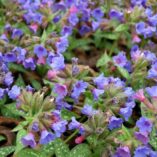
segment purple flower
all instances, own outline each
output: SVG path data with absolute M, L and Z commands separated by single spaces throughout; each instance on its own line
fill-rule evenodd
M 157 86 L 153 86 L 151 87 L 147 87 L 146 90 L 149 95 L 154 98 L 157 98 Z
M 6 73 L 6 74 L 4 78 L 4 83 L 6 86 L 10 86 L 13 82 L 13 77 L 11 72 L 10 72 Z
M 47 144 L 52 141 L 56 138 L 54 134 L 50 132 L 46 131 L 48 130 L 43 130 L 41 133 L 41 135 L 39 143 L 42 144 Z
M 103 94 L 104 92 L 104 90 L 100 89 L 96 89 L 95 87 L 92 91 L 93 97 L 94 95 L 94 100 L 98 100 L 99 96 Z
M 14 85 L 8 93 L 9 98 L 13 99 L 13 100 L 17 99 L 20 94 L 20 87 L 19 87 L 15 85 Z
M 147 144 L 149 140 L 148 133 L 146 132 L 135 132 L 134 134 L 137 140 L 141 141 L 143 144 Z
M 28 58 L 24 60 L 23 64 L 26 69 L 30 69 L 29 68 L 32 70 L 35 70 L 36 66 L 34 61 L 33 58 Z
M 66 125 L 69 123 L 65 120 L 63 120 L 52 124 L 52 129 L 54 130 L 56 137 L 60 137 L 62 134 L 63 133 L 66 131 Z
M 79 67 L 77 66 L 78 64 L 78 58 L 73 57 L 72 60 L 72 76 L 76 76 L 79 72 Z
M 68 36 L 72 34 L 72 27 L 68 26 L 64 26 L 62 29 L 61 34 L 63 36 Z
M 145 30 L 145 23 L 144 22 L 140 22 L 136 24 L 136 32 L 139 34 L 143 34 Z
M 26 51 L 26 50 L 20 47 L 15 47 L 13 50 L 14 53 L 17 53 L 17 62 L 19 62 L 19 63 L 24 61 L 25 60 L 25 56 L 27 52 Z
M 76 117 L 72 117 L 72 121 L 70 122 L 68 126 L 69 130 L 71 130 L 78 129 L 81 134 L 85 133 L 84 132 L 84 129 L 80 122 L 79 122 L 74 118 Z
M 34 52 L 37 56 L 39 58 L 43 57 L 47 55 L 47 50 L 41 45 L 36 45 L 34 48 Z
M 114 60 L 115 65 L 122 67 L 124 67 L 126 65 L 127 61 L 126 55 L 122 52 L 121 51 L 118 55 L 113 57 L 113 62 Z
M 62 100 L 63 99 L 56 99 L 55 103 L 56 101 L 56 109 L 60 110 L 64 108 L 66 108 L 70 110 L 72 109 L 72 105 L 68 104 L 67 102 Z
M 66 96 L 68 91 L 67 92 L 67 87 L 65 85 L 57 84 L 59 83 L 55 84 L 53 91 L 53 92 L 57 94 L 57 99 L 62 99 Z
M 109 121 L 108 128 L 111 130 L 118 128 L 120 128 L 123 122 L 122 118 L 118 118 L 114 116 L 112 116 Z
M 92 27 L 93 31 L 95 31 L 99 28 L 100 24 L 99 20 L 98 22 L 96 21 L 92 21 Z
M 113 9 L 109 12 L 109 15 L 110 19 L 119 20 L 117 21 L 122 21 L 123 19 L 123 13 L 117 10 Z
M 102 89 L 104 89 L 105 86 L 109 84 L 109 80 L 105 77 L 103 76 L 105 75 L 101 74 L 99 76 L 93 79 L 93 82 L 96 84 L 97 88 Z
M 54 56 L 49 55 L 48 59 L 48 63 L 53 69 L 54 70 L 58 70 L 56 71 L 60 70 L 63 70 L 65 68 L 64 57 L 62 55 L 58 55 Z
M 78 99 L 81 93 L 84 93 L 86 88 L 88 87 L 88 83 L 81 80 L 77 81 L 73 86 L 72 93 L 71 92 L 71 97 L 75 99 Z
M 11 35 L 12 39 L 19 38 L 23 35 L 23 31 L 19 29 L 13 29 L 12 36 Z
M 0 88 L 0 100 L 3 99 L 5 93 L 5 89 Z
M 122 146 L 124 147 L 120 146 L 122 147 L 117 148 L 115 155 L 112 157 L 131 157 L 131 154 L 129 148 L 126 146 Z
M 137 147 L 134 153 L 134 157 L 148 157 L 150 153 L 151 149 L 145 146 L 141 146 Z
M 155 62 L 151 67 L 151 68 L 148 72 L 148 76 L 146 77 L 151 78 L 152 78 L 156 79 L 157 77 L 157 62 Z
M 68 40 L 66 36 L 63 36 L 63 38 L 62 36 L 58 42 L 56 42 L 57 53 L 60 53 L 58 54 L 65 52 L 67 48 L 69 45 L 69 44 Z
M 37 122 L 33 122 L 31 128 L 32 131 L 37 132 L 39 131 L 39 123 Z
M 121 108 L 120 110 L 120 114 L 123 116 L 126 121 L 128 121 L 128 120 L 132 114 L 132 107 L 126 106 L 128 107 Z
M 135 5 L 142 6 L 143 5 L 144 7 L 147 0 L 131 0 L 131 3 L 134 7 Z
M 73 26 L 75 26 L 79 21 L 78 16 L 77 18 L 77 14 L 74 13 L 70 14 L 70 16 L 68 18 L 69 23 Z
M 22 142 L 24 146 L 31 146 L 29 147 L 34 148 L 36 145 L 35 138 L 34 140 L 34 135 L 31 133 L 29 133 L 21 139 L 21 143 Z
M 97 113 L 98 111 L 94 109 L 93 108 L 91 105 L 86 104 L 86 106 L 85 104 L 81 111 L 82 113 L 83 114 L 91 117 L 93 115 Z
M 139 129 L 140 132 L 151 132 L 152 128 L 152 123 L 148 118 L 142 117 L 136 122 L 136 125 Z
M 91 28 L 90 27 L 86 25 L 82 25 L 79 31 L 80 35 L 83 35 L 81 36 L 85 35 L 85 34 L 90 32 L 91 30 Z
M 17 60 L 16 54 L 11 52 L 7 53 L 6 53 L 3 58 L 5 62 L 16 62 Z
M 133 89 L 130 87 L 126 87 L 124 90 L 124 92 L 127 97 L 132 97 L 134 93 Z
M 104 15 L 104 14 L 100 8 L 97 8 L 92 11 L 92 15 L 97 21 L 101 20 Z
M 145 59 L 151 62 L 152 62 L 156 60 L 156 55 L 153 53 L 149 51 L 144 51 L 144 55 Z

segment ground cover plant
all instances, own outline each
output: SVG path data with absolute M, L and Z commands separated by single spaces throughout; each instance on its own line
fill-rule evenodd
M 0 0 L 0 157 L 113 157 L 157 157 L 157 53 L 157 0 L 47 0 Z

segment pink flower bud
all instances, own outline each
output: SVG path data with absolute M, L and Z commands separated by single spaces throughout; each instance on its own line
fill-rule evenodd
M 75 139 L 75 143 L 78 144 L 82 143 L 85 139 L 85 137 L 84 136 L 80 136 Z
M 46 64 L 46 60 L 45 57 L 40 57 L 39 59 L 38 57 L 37 64 Z
M 135 94 L 134 97 L 134 98 L 142 102 L 146 101 L 145 100 L 144 92 L 143 89 L 138 90 Z
M 47 74 L 47 78 L 50 79 L 55 78 L 57 76 L 58 72 L 53 70 L 48 70 Z
M 138 35 L 133 35 L 133 40 L 132 38 L 133 42 L 134 43 L 139 43 L 141 40 Z
M 69 11 L 70 11 L 70 14 L 77 13 L 78 11 L 78 9 L 74 6 L 72 6 Z
M 37 23 L 33 23 L 29 26 L 31 30 L 35 33 L 37 32 L 38 28 L 39 27 Z

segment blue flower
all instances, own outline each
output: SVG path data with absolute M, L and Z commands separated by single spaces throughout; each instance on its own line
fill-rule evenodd
M 72 27 L 68 26 L 64 26 L 62 29 L 61 34 L 63 36 L 68 36 L 72 34 Z
M 13 29 L 12 36 L 11 35 L 12 39 L 18 38 L 17 39 L 21 37 L 23 35 L 23 31 L 20 29 Z
M 71 120 L 73 120 L 69 123 L 68 127 L 70 131 L 71 130 L 78 129 L 81 134 L 85 133 L 84 132 L 84 129 L 80 122 L 79 122 L 74 118 L 76 117 L 72 117 Z
M 60 53 L 58 54 L 63 53 L 64 53 L 69 45 L 69 43 L 67 37 L 68 36 L 64 36 L 60 38 L 58 42 L 56 42 L 57 53 Z
M 75 99 L 78 99 L 81 93 L 84 93 L 86 88 L 88 87 L 88 83 L 81 80 L 79 81 L 78 81 L 73 85 L 72 94 L 71 92 L 71 97 Z
M 122 21 L 123 19 L 123 13 L 117 10 L 113 9 L 111 9 L 109 13 L 109 14 L 110 19 L 119 20 L 117 21 Z
M 13 100 L 17 99 L 20 94 L 20 87 L 19 87 L 15 85 L 14 85 L 8 93 L 9 98 L 13 99 Z
M 24 60 L 23 64 L 26 69 L 30 69 L 29 68 L 32 70 L 35 70 L 36 66 L 34 61 L 33 58 L 28 58 Z
M 56 137 L 61 137 L 62 133 L 64 133 L 66 130 L 66 125 L 69 123 L 65 120 L 63 120 L 52 124 L 52 129 L 54 130 Z
M 123 146 L 119 147 L 118 147 L 114 156 L 112 157 L 131 157 L 131 154 L 129 148 L 126 146 L 121 147 Z
M 106 76 L 105 78 L 103 74 L 100 74 L 99 76 L 93 79 L 93 82 L 96 84 L 97 88 L 102 89 L 104 89 L 105 86 L 109 84 L 109 79 L 106 78 Z
M 128 106 L 120 109 L 120 114 L 123 116 L 126 121 L 128 121 L 128 120 L 132 114 L 132 107 Z
M 0 100 L 3 99 L 5 93 L 5 89 L 1 88 L 0 89 Z
M 138 140 L 144 144 L 147 144 L 149 140 L 148 133 L 146 132 L 135 132 L 135 134 L 134 134 L 137 140 Z
M 28 133 L 26 136 L 22 137 L 21 141 L 24 146 L 31 146 L 29 147 L 34 148 L 36 145 L 35 138 L 34 140 L 34 135 L 32 133 Z
M 137 147 L 134 153 L 134 157 L 148 157 L 150 153 L 151 149 L 145 146 L 141 146 Z
M 98 111 L 94 109 L 93 108 L 91 105 L 86 104 L 86 106 L 85 104 L 81 111 L 82 113 L 82 114 L 86 115 L 90 117 L 95 114 L 99 112 Z
M 112 116 L 109 121 L 108 128 L 111 130 L 115 129 L 120 128 L 123 122 L 122 118 L 118 118 L 114 116 Z
M 59 83 L 55 84 L 53 91 L 53 92 L 57 94 L 57 99 L 62 99 L 66 96 L 68 91 L 67 92 L 67 87 L 65 85 L 57 84 Z
M 6 86 L 10 86 L 13 82 L 13 77 L 11 72 L 10 72 L 6 73 L 6 74 L 4 78 L 4 82 L 3 82 Z
M 156 79 L 157 77 L 157 62 L 153 63 L 155 64 L 152 64 L 151 68 L 148 72 L 148 76 L 146 77 L 151 78 L 152 78 Z
M 152 123 L 148 118 L 142 117 L 136 122 L 136 125 L 139 129 L 140 132 L 151 132 L 152 128 Z
M 98 100 L 99 96 L 103 94 L 104 92 L 104 90 L 100 89 L 96 89 L 95 87 L 92 91 L 93 97 L 94 95 L 94 100 Z
M 16 54 L 11 52 L 7 53 L 6 53 L 3 58 L 5 62 L 16 62 L 17 60 Z
M 92 15 L 97 21 L 101 20 L 104 15 L 104 14 L 100 8 L 97 8 L 92 11 Z
M 91 30 L 91 28 L 90 27 L 86 25 L 82 25 L 79 31 L 80 35 L 83 35 L 81 36 L 85 35 L 85 34 L 90 32 Z
M 145 23 L 143 22 L 138 22 L 136 25 L 136 32 L 139 34 L 143 34 L 145 30 Z
M 47 55 L 47 50 L 41 45 L 36 45 L 34 48 L 34 52 L 37 56 L 39 58 L 43 57 Z
M 114 60 L 115 65 L 122 67 L 124 67 L 126 65 L 127 61 L 126 55 L 122 52 L 121 51 L 118 55 L 113 57 L 113 62 Z
M 63 70 L 65 68 L 64 57 L 61 55 L 55 55 L 55 56 L 50 54 L 47 59 L 48 64 L 54 69 L 52 70 L 58 70 L 56 71 Z
M 77 18 L 77 14 L 74 13 L 70 14 L 70 16 L 68 18 L 69 23 L 73 26 L 75 26 L 79 21 L 78 16 Z
M 151 87 L 147 87 L 146 90 L 148 94 L 152 97 L 155 97 L 156 99 L 157 95 L 157 86 L 153 86 Z
M 41 133 L 41 135 L 39 143 L 42 144 L 47 144 L 55 139 L 56 137 L 53 133 L 46 131 L 48 130 L 43 130 Z

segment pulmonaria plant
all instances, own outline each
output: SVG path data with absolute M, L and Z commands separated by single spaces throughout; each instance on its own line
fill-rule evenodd
M 157 68 L 156 45 L 157 23 L 156 0 L 131 0 L 121 1 L 109 0 L 105 1 L 65 0 L 60 1 L 42 0 L 6 0 L 8 1 L 0 0 L 0 111 L 0 117 L 10 118 L 14 118 L 19 121 L 18 125 L 13 129 L 15 136 L 8 141 L 8 135 L 0 131 L 0 148 L 6 139 L 8 147 L 2 147 L 4 152 L 0 152 L 0 156 L 5 156 L 12 155 L 18 157 L 27 156 L 31 155 L 44 157 L 48 156 L 65 157 L 130 157 L 157 157 L 157 140 L 156 135 L 157 125 L 156 121 L 157 103 Z M 6 126 L 8 131 L 11 127 Z

